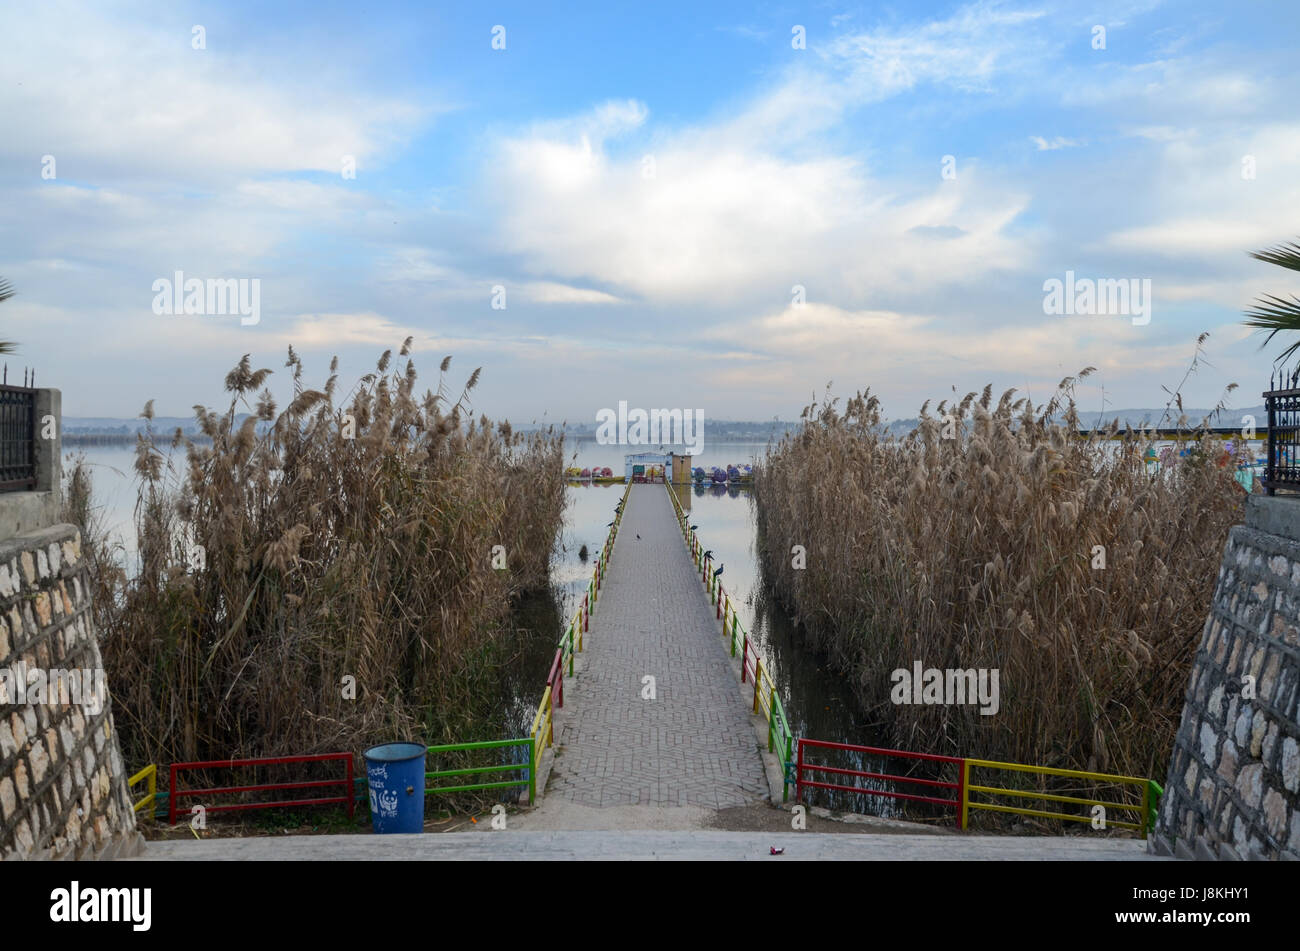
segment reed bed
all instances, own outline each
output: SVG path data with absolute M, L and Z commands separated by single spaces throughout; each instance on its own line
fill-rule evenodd
M 1073 378 L 1067 378 L 1049 403 L 1037 408 L 1010 390 L 994 403 L 991 387 L 929 413 L 923 405 L 918 426 L 903 438 L 885 435 L 879 401 L 868 391 L 854 395 L 839 412 L 833 400 L 807 407 L 802 428 L 771 447 L 756 472 L 755 491 L 760 556 L 767 581 L 810 639 L 831 655 L 898 748 L 1163 778 L 1228 528 L 1242 515 L 1244 493 L 1233 477 L 1239 452 L 1202 431 L 1187 457 L 1168 456 L 1160 467 L 1143 461 L 1151 440 L 1114 425 L 1106 434 L 1080 439 Z M 1000 670 L 1000 710 L 985 716 L 973 705 L 894 704 L 891 673 L 919 661 L 926 667 Z M 806 569 L 796 568 L 795 545 L 806 547 Z M 1169 415 L 1187 427 L 1176 394 Z
M 224 412 L 195 407 L 205 440 L 142 434 L 137 445 L 139 573 L 129 578 L 94 521 L 85 467 L 73 466 L 68 481 L 68 514 L 82 525 L 96 564 L 96 609 L 124 752 L 132 762 L 167 762 L 347 750 L 398 738 L 437 743 L 498 738 L 501 727 L 500 664 L 512 651 L 511 600 L 549 585 L 549 565 L 566 506 L 560 434 L 550 431 L 522 434 L 472 415 L 469 402 L 478 369 L 455 400 L 445 385 L 450 358 L 442 362 L 437 389 L 418 396 L 414 364 L 392 371 L 390 350 L 342 401 L 337 396 L 337 358 L 322 390 L 304 386 L 302 361 L 289 349 L 294 399 L 280 412 L 264 384 L 271 371 L 252 369 L 247 356 L 225 378 L 231 402 Z

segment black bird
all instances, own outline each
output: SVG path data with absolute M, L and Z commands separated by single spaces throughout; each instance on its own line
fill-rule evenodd
M 713 554 L 711 550 L 706 550 L 703 555 L 703 558 L 706 560 L 711 559 L 712 555 Z
M 614 522 L 612 521 L 606 525 L 608 526 L 606 527 L 610 527 L 614 525 Z
M 722 574 L 724 569 L 725 565 L 721 565 L 717 570 L 713 572 L 713 576 L 715 579 Z
M 690 525 L 689 528 L 693 531 L 697 529 L 699 525 Z
M 640 539 L 642 537 L 638 534 L 637 533 L 636 537 L 639 541 Z

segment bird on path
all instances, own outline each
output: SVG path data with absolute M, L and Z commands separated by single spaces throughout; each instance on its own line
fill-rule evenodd
M 636 537 L 638 540 L 642 537 L 638 534 L 637 533 Z

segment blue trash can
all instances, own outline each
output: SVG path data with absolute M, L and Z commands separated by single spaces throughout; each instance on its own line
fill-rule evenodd
M 414 743 L 392 743 L 374 747 L 365 751 L 370 808 L 374 834 L 405 833 L 419 833 L 423 832 L 426 746 Z

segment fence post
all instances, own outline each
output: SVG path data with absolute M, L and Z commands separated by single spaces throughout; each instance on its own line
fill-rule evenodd
M 748 640 L 748 634 L 746 633 L 742 649 L 742 683 L 746 683 L 747 673 L 747 662 Z
M 797 744 L 796 788 L 796 802 L 802 803 L 802 778 L 804 747 L 802 738 L 800 738 Z
M 350 822 L 354 819 L 355 809 L 355 802 L 354 767 L 353 758 L 350 753 L 346 761 L 346 783 L 348 802 L 348 817 Z
M 761 657 L 756 653 L 756 659 L 754 679 L 754 690 L 753 711 L 756 715 L 759 710 L 759 703 L 762 680 L 762 676 Z
M 960 802 L 958 828 L 964 831 L 967 827 L 968 817 L 968 802 L 969 794 L 968 790 L 969 776 L 969 761 L 963 757 L 960 765 L 958 794 Z
M 734 658 L 735 654 L 736 636 L 738 621 L 735 615 L 733 613 L 730 640 L 730 656 Z
M 536 748 L 535 737 L 529 739 L 529 806 L 536 806 Z
M 769 707 L 768 730 L 769 752 L 774 752 L 774 746 L 775 706 L 775 684 L 773 683 L 769 696 Z
M 788 775 L 787 768 L 792 765 L 793 753 L 792 748 L 793 736 L 787 732 L 785 746 L 785 755 L 782 762 L 783 784 L 783 803 L 788 801 Z
M 1266 458 L 1264 472 L 1265 487 L 1267 495 L 1272 496 L 1276 493 L 1272 483 L 1276 477 L 1274 460 L 1276 447 L 1275 438 L 1276 427 L 1275 418 L 1275 398 L 1266 392 L 1265 400 L 1267 419 L 1267 431 Z

